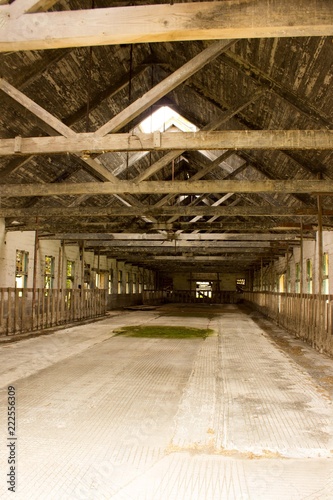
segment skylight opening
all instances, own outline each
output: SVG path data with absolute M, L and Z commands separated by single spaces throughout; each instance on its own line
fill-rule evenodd
M 178 129 L 184 132 L 194 132 L 199 129 L 193 124 L 178 113 L 167 106 L 163 106 L 154 112 L 147 118 L 141 122 L 139 126 L 143 133 L 149 133 L 157 131 L 163 132 L 174 126 Z

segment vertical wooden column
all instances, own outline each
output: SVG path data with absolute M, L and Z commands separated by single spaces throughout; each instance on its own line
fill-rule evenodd
M 318 230 L 317 234 L 318 240 L 318 293 L 319 297 L 320 297 L 322 293 L 323 273 L 323 247 L 322 214 L 322 199 L 320 195 L 317 196 L 318 218 Z
M 304 251 L 303 244 L 304 246 L 303 229 L 303 219 L 301 216 L 301 232 L 300 236 L 301 240 L 300 249 L 300 294 L 298 314 L 298 320 L 296 326 L 296 336 L 301 335 L 301 332 L 303 332 L 303 325 L 305 325 L 305 318 L 307 317 L 307 313 L 308 301 L 303 304 L 304 300 L 304 289 L 303 291 L 304 283 L 304 267 L 303 263 L 304 255 Z
M 58 258 L 58 266 L 57 283 L 57 289 L 59 292 L 61 285 L 61 277 L 62 259 L 62 248 L 60 245 L 59 249 Z
M 84 303 L 84 268 L 85 270 L 84 261 L 84 253 L 85 243 L 82 239 L 80 251 L 81 255 L 81 283 L 80 302 L 80 311 L 79 315 L 81 320 L 84 316 L 85 318 Z
M 97 267 L 97 271 L 99 278 L 99 287 L 97 288 L 100 288 L 101 279 L 100 274 L 100 248 L 98 248 L 98 258 Z
M 60 322 L 63 322 L 65 318 L 64 316 L 65 314 L 65 296 L 63 292 L 63 285 L 64 281 L 63 272 L 65 257 L 65 243 L 63 239 L 61 242 L 60 262 L 59 275 L 59 282 L 60 286 L 59 289 L 60 311 Z M 65 292 L 66 294 L 66 290 L 65 288 Z
M 288 291 L 288 286 L 290 274 L 289 265 L 289 261 L 290 255 L 289 257 L 290 249 L 289 244 L 287 247 L 286 264 L 286 271 L 285 288 L 285 295 L 287 295 Z
M 319 347 L 321 352 L 322 352 L 323 345 L 324 339 L 323 340 L 324 326 L 324 310 L 325 304 L 322 300 L 323 269 L 323 241 L 322 218 L 322 199 L 320 195 L 317 196 L 318 218 L 318 230 L 317 234 L 318 238 L 318 290 L 317 311 L 317 319 L 318 319 L 314 334 L 314 338 L 315 344 Z
M 34 252 L 33 273 L 33 285 L 32 306 L 32 331 L 34 328 L 36 313 L 36 301 L 37 281 L 37 277 L 38 255 L 39 244 L 38 235 L 38 225 L 35 233 Z M 38 219 L 37 217 L 36 222 L 38 224 Z M 43 315 L 44 311 L 42 311 Z
M 118 276 L 117 261 L 115 260 L 116 261 L 112 261 L 112 283 L 112 294 L 118 294 Z
M 304 275 L 303 268 L 304 270 L 303 261 L 304 256 L 303 247 L 304 242 L 303 233 L 303 220 L 301 217 L 301 237 L 300 256 L 300 289 L 301 297 L 303 297 L 304 289 L 303 291 L 304 281 Z

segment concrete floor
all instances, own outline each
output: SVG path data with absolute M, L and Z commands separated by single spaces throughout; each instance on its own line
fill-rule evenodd
M 15 386 L 17 394 L 17 484 L 15 499 L 213 500 L 246 499 L 333 499 L 333 360 L 314 351 L 306 345 L 257 315 L 237 306 L 161 306 L 153 311 L 119 311 L 96 323 L 62 330 L 54 334 L 0 345 L 0 447 L 0 498 L 12 498 L 12 493 L 7 491 L 7 385 Z M 205 340 L 139 339 L 114 336 L 113 329 L 126 325 L 180 325 L 214 329 L 215 334 Z

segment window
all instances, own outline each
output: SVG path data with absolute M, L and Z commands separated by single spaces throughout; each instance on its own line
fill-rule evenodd
M 306 273 L 307 289 L 307 293 L 312 293 L 313 288 L 312 287 L 312 282 L 313 274 L 312 263 L 311 259 L 307 259 L 306 264 Z
M 121 270 L 119 270 L 118 273 L 118 294 L 121 294 L 123 289 L 123 282 L 122 284 L 123 279 L 123 275 Z
M 137 275 L 135 272 L 133 275 L 133 281 L 132 285 L 133 289 L 133 293 L 137 293 Z
M 74 272 L 75 262 L 67 260 L 66 273 L 66 288 L 69 289 L 73 288 L 74 286 Z
M 95 286 L 96 288 L 100 288 L 101 286 L 101 277 L 100 273 L 96 273 L 95 276 Z
M 322 270 L 322 280 L 323 278 L 322 285 L 322 293 L 326 295 L 327 294 L 329 294 L 329 262 L 328 253 L 324 253 L 323 255 Z
M 300 263 L 296 263 L 295 268 L 295 292 L 297 293 L 301 293 L 300 284 L 301 272 Z
M 283 274 L 279 276 L 278 290 L 280 293 L 284 293 L 285 291 L 286 276 L 287 275 Z
M 112 294 L 113 282 L 113 269 L 110 269 L 108 276 L 108 293 L 109 295 Z
M 208 281 L 199 281 L 201 282 L 196 282 L 196 298 L 199 299 L 204 299 L 205 297 L 210 298 L 212 297 L 212 283 Z
M 139 287 L 138 292 L 141 293 L 142 293 L 142 272 L 139 272 Z
M 16 250 L 16 265 L 15 286 L 18 288 L 26 288 L 27 286 L 28 272 L 28 261 L 29 253 L 25 251 L 20 250 Z
M 126 274 L 126 293 L 129 294 L 130 292 L 130 274 L 128 271 Z
M 90 264 L 84 263 L 84 288 L 88 289 L 90 288 L 91 278 L 91 268 Z
M 44 288 L 47 289 L 52 289 L 54 286 L 54 278 L 55 258 L 52 256 L 45 256 L 44 267 Z

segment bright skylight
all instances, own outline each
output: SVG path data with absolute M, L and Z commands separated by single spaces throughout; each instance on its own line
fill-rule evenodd
M 140 127 L 143 133 L 150 133 L 156 131 L 165 131 L 174 125 L 176 127 L 181 131 L 186 132 L 194 132 L 198 130 L 197 127 L 173 110 L 167 106 L 163 106 L 153 113 L 147 118 L 140 123 Z

